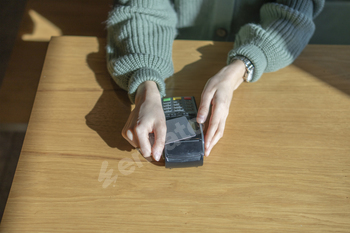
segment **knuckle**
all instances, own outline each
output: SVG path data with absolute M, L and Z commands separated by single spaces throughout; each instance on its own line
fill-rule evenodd
M 219 98 L 215 98 L 213 101 L 213 103 L 217 108 L 224 109 L 226 108 L 225 102 L 220 100 Z
M 209 108 L 206 106 L 201 106 L 199 110 L 200 113 L 204 113 L 209 111 Z
M 213 87 L 211 86 L 215 84 L 215 79 L 216 78 L 212 77 L 208 79 L 207 84 L 206 82 L 207 87 Z
M 218 131 L 220 139 L 221 138 L 222 138 L 224 134 L 224 128 L 225 130 L 224 125 L 220 127 Z
M 156 144 L 159 145 L 163 145 L 165 144 L 166 132 L 165 130 L 165 132 L 158 134 L 156 140 Z
M 209 98 L 210 95 L 211 97 L 214 91 L 214 89 L 209 85 L 211 84 L 209 84 L 206 89 L 206 90 L 202 92 L 204 93 L 202 93 L 204 98 Z
M 142 125 L 138 125 L 134 127 L 134 133 L 135 131 L 137 135 L 139 135 L 143 133 L 144 131 L 144 127 Z
M 165 120 L 163 121 L 157 121 L 159 122 L 155 125 L 156 129 L 155 130 L 160 134 L 166 134 L 167 130 L 167 129 L 166 125 Z
M 167 134 L 167 130 L 166 125 L 164 128 L 163 126 L 160 130 L 160 134 L 165 138 L 166 132 Z
M 161 137 L 162 138 L 158 138 L 157 143 L 159 145 L 164 145 L 165 143 L 165 138 Z
M 210 95 L 212 91 L 209 82 L 208 84 L 205 88 L 201 95 L 202 100 L 203 99 L 207 99 Z
M 212 120 L 209 124 L 209 127 L 213 127 L 217 125 L 217 122 L 213 121 Z
M 203 91 L 202 91 L 201 95 L 202 99 L 207 95 L 208 91 L 208 87 L 207 85 Z
M 157 126 L 162 128 L 162 130 L 165 126 L 166 128 L 166 122 L 164 118 L 160 119 L 159 118 Z
M 225 105 L 229 103 L 230 103 L 230 99 L 228 95 L 227 97 L 227 93 L 226 95 L 225 92 L 218 92 L 217 96 L 216 94 L 215 102 L 219 104 L 220 103 Z
M 226 122 L 226 120 L 229 114 L 229 110 L 228 108 L 226 112 L 225 110 L 224 117 L 224 122 Z
M 219 103 L 215 105 L 215 108 L 219 111 L 221 116 L 222 116 L 223 120 L 225 119 L 227 114 L 228 110 L 227 106 L 223 103 Z

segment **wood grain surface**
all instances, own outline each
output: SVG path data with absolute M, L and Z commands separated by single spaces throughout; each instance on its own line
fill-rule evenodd
M 234 94 L 224 136 L 205 160 L 202 168 L 165 169 L 162 162 L 155 163 L 147 161 L 122 138 L 120 132 L 132 108 L 126 93 L 113 83 L 106 69 L 105 54 L 105 40 L 92 37 L 56 37 L 50 42 L 26 136 L 9 198 L 0 228 L 0 232 L 328 232 L 350 232 L 350 81 L 350 46 L 308 46 L 293 64 L 277 72 L 264 74 L 257 83 L 244 83 Z M 225 65 L 227 52 L 232 48 L 232 43 L 204 41 L 175 41 L 173 51 L 175 74 L 166 80 L 168 96 L 194 95 L 199 104 L 201 92 L 207 80 Z

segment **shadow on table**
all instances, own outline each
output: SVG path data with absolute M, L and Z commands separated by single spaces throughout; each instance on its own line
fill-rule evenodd
M 226 64 L 227 55 L 228 51 L 226 42 L 215 42 L 214 40 L 213 44 L 206 45 L 198 48 L 197 51 L 201 54 L 200 59 L 183 67 L 183 68 L 165 81 L 167 90 L 166 94 L 170 97 L 173 96 L 194 96 L 198 108 L 201 100 L 201 95 L 205 85 L 209 79 L 219 72 Z M 205 134 L 208 127 L 209 119 L 211 115 L 211 110 L 208 115 L 208 119 L 205 123 L 203 129 Z
M 200 59 L 183 67 L 180 71 L 176 72 L 173 76 L 170 77 L 165 80 L 167 92 L 166 93 L 168 97 L 175 96 L 194 96 L 198 105 L 199 104 L 202 91 L 208 79 L 215 75 L 218 71 L 226 65 L 225 63 L 227 54 L 227 51 L 223 53 L 223 49 L 219 47 L 227 47 L 224 43 L 216 42 L 215 41 L 213 45 L 209 45 L 203 46 L 197 49 L 197 50 L 201 55 Z M 223 57 L 219 61 L 213 62 L 213 56 L 217 58 Z
M 97 132 L 109 147 L 115 148 L 130 151 L 134 148 L 121 136 L 121 132 L 128 117 L 131 111 L 131 103 L 128 98 L 127 92 L 118 87 L 108 73 L 106 66 L 105 53 L 105 45 L 102 39 L 99 43 L 99 51 L 96 53 L 90 53 L 86 59 L 89 66 L 95 74 L 96 80 L 102 88 L 103 92 L 96 103 L 94 107 L 86 116 L 86 123 L 88 127 Z M 199 48 L 198 51 L 202 54 L 201 58 L 197 61 L 185 66 L 171 77 L 166 80 L 167 88 L 167 94 L 172 96 L 181 95 L 194 95 L 199 105 L 201 92 L 207 80 L 224 66 L 227 52 L 222 52 L 222 61 L 214 63 L 210 59 L 210 54 L 223 51 L 217 48 L 225 45 L 223 44 L 214 45 L 209 45 Z M 211 66 L 209 70 L 205 68 Z M 192 77 L 201 77 L 195 79 Z M 157 162 L 153 164 L 159 165 Z
M 97 101 L 93 109 L 85 116 L 87 126 L 96 131 L 109 147 L 113 148 L 117 148 L 120 150 L 125 150 L 130 151 L 134 148 L 122 137 L 121 132 L 128 117 L 131 111 L 131 103 L 128 98 L 126 91 L 122 89 L 117 85 L 115 83 L 108 73 L 106 66 L 104 42 L 99 40 L 99 51 L 96 53 L 91 53 L 87 56 L 86 61 L 90 68 L 95 74 L 96 80 L 103 90 L 102 94 Z

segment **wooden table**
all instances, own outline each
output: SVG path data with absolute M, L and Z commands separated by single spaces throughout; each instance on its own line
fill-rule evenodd
M 245 83 L 235 92 L 224 136 L 205 161 L 203 167 L 166 170 L 162 163 L 151 163 L 138 154 L 121 136 L 120 132 L 132 108 L 125 92 L 113 83 L 106 69 L 105 58 L 105 40 L 91 37 L 59 37 L 51 39 L 26 136 L 9 199 L 0 228 L 1 232 L 336 232 L 350 232 L 350 46 L 308 46 L 294 64 L 277 72 L 265 74 L 256 84 Z M 192 95 L 199 101 L 202 88 L 207 80 L 225 65 L 226 55 L 232 43 L 203 41 L 175 41 L 173 54 L 175 75 L 166 81 L 169 96 Z

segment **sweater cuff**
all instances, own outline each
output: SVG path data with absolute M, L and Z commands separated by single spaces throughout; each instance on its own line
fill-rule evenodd
M 251 61 L 254 66 L 254 70 L 253 77 L 251 81 L 252 82 L 254 82 L 258 80 L 261 76 L 265 70 L 267 66 L 267 59 L 264 53 L 260 48 L 255 45 L 251 44 L 247 44 L 240 46 L 231 50 L 228 54 L 227 60 L 227 64 L 229 64 L 231 60 L 234 56 L 240 55 L 245 57 L 249 59 Z
M 129 88 L 129 93 L 128 91 L 130 101 L 135 104 L 135 98 L 137 89 L 141 83 L 145 82 L 146 81 L 154 81 L 157 85 L 161 98 L 165 96 L 165 85 L 164 81 L 156 70 L 147 68 L 142 68 L 137 70 L 132 74 L 128 84 Z

